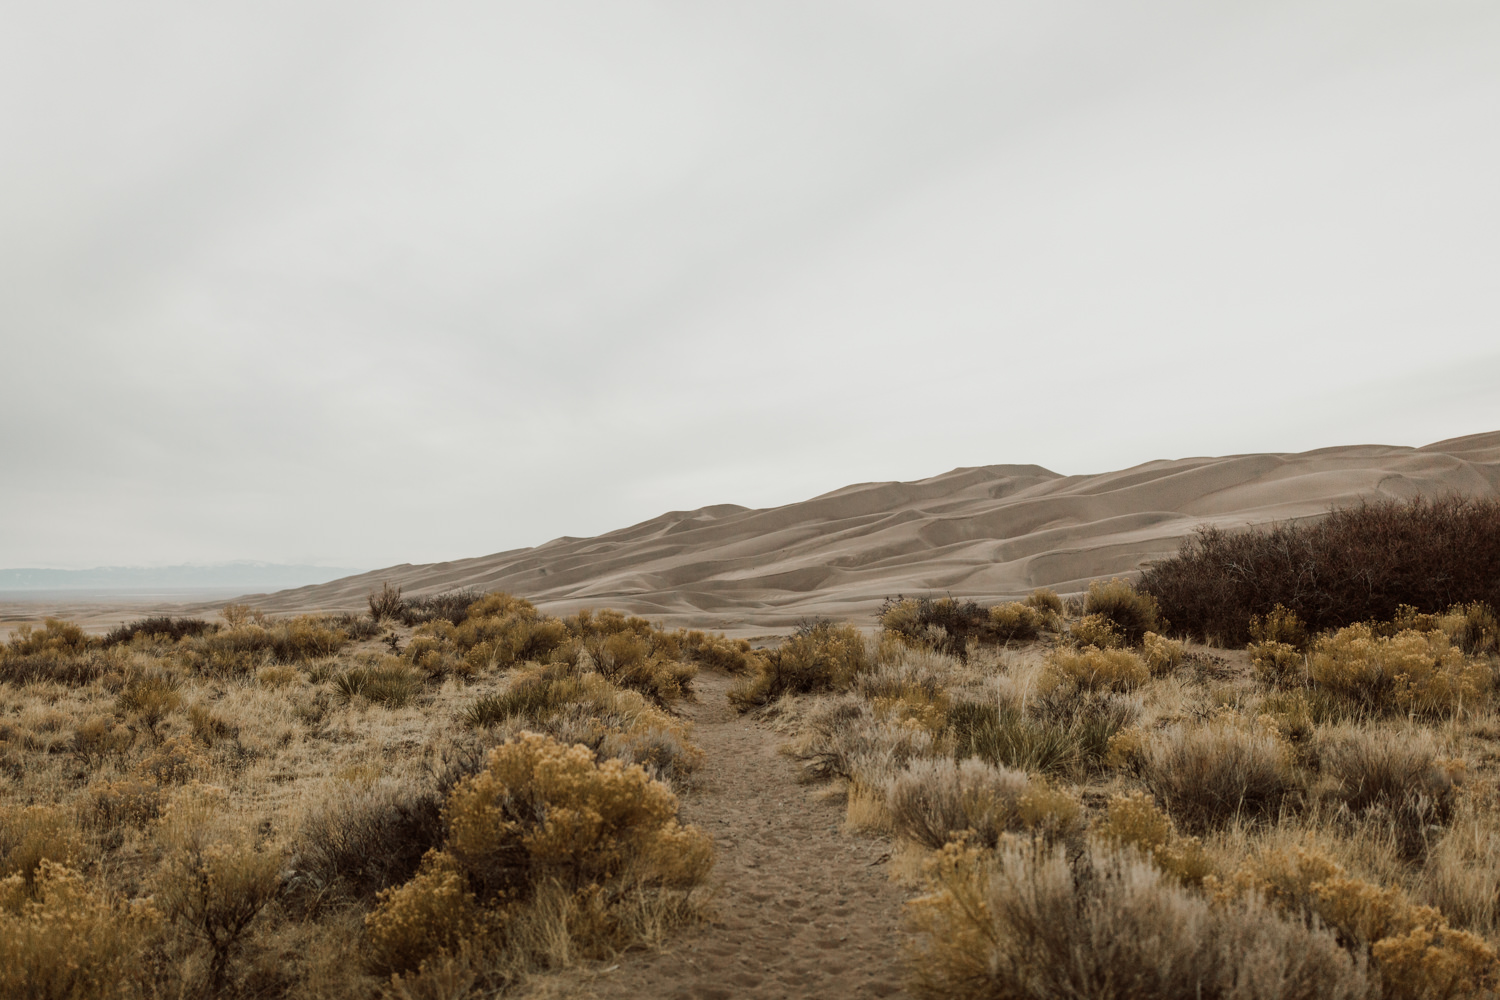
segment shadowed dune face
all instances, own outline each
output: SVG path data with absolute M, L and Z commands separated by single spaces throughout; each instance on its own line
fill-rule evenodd
M 1369 499 L 1500 493 L 1500 431 L 1413 448 L 1359 445 L 1298 454 L 1270 454 L 1158 461 L 1110 474 L 1063 477 L 1035 465 L 964 468 L 917 482 L 859 484 L 780 508 L 752 510 L 726 504 L 663 516 L 594 538 L 562 538 L 531 548 L 445 563 L 400 566 L 252 600 L 272 612 L 361 609 L 367 593 L 387 580 L 416 595 L 463 587 L 502 589 L 527 597 L 549 612 L 609 606 L 680 624 L 725 627 L 781 626 L 810 615 L 868 616 L 886 595 L 935 591 L 987 600 L 1017 596 L 1043 585 L 1065 592 L 1083 589 L 1090 579 L 1135 573 L 1148 561 L 1170 555 L 1197 526 L 1210 523 L 1228 529 L 1274 521 L 1317 517 L 1332 507 Z

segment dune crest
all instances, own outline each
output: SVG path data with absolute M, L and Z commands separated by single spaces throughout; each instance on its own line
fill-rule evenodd
M 387 580 L 413 595 L 463 587 L 506 590 L 528 597 L 549 613 L 609 605 L 673 623 L 711 627 L 782 626 L 813 614 L 856 619 L 872 612 L 886 595 L 936 592 L 993 601 L 1047 585 L 1064 592 L 1082 589 L 1090 579 L 1134 573 L 1149 561 L 1175 553 L 1182 538 L 1204 523 L 1227 527 L 1320 516 L 1332 506 L 1373 499 L 1500 492 L 1500 431 L 1413 448 L 1372 445 L 1329 448 L 1298 454 L 1259 454 L 1157 461 L 1101 475 L 1062 476 L 1034 464 L 960 468 L 925 480 L 852 485 L 805 501 L 765 510 L 726 504 L 670 513 L 593 538 L 560 538 L 539 546 L 444 563 L 396 566 L 323 584 L 248 599 L 272 612 L 362 608 L 366 594 Z

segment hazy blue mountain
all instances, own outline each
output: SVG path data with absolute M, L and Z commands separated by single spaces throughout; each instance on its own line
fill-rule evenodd
M 263 592 L 323 583 L 362 572 L 359 568 L 276 564 L 243 561 L 220 564 L 153 567 L 114 566 L 79 570 L 28 568 L 0 569 L 0 591 L 19 592 L 42 591 L 139 592 L 218 590 L 235 590 L 241 592 Z

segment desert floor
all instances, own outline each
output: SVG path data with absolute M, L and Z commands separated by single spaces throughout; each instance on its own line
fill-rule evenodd
M 786 741 L 771 725 L 734 712 L 725 698 L 733 679 L 716 671 L 703 671 L 695 681 L 696 698 L 682 709 L 708 759 L 691 787 L 682 790 L 681 816 L 712 834 L 717 849 L 711 922 L 672 936 L 661 952 L 630 952 L 616 961 L 540 979 L 531 986 L 534 997 L 659 998 L 666 1000 L 729 1000 L 733 998 L 906 998 L 901 982 L 903 890 L 888 877 L 889 849 L 883 841 L 845 834 L 843 801 L 829 798 L 826 787 L 803 783 L 797 766 L 777 750 Z

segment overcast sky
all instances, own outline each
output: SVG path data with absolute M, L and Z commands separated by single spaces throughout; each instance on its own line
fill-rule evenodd
M 858 481 L 919 478 L 962 465 L 1034 462 L 1067 474 L 1106 471 L 1152 459 L 1375 442 L 1412 445 L 1500 427 L 1500 4 L 1475 2 L 879 2 L 872 0 L 470 3 L 55 3 L 7 4 L 0 37 L 0 566 L 76 567 L 244 559 L 368 566 L 463 557 L 620 527 L 665 511 L 722 502 L 774 506 Z

